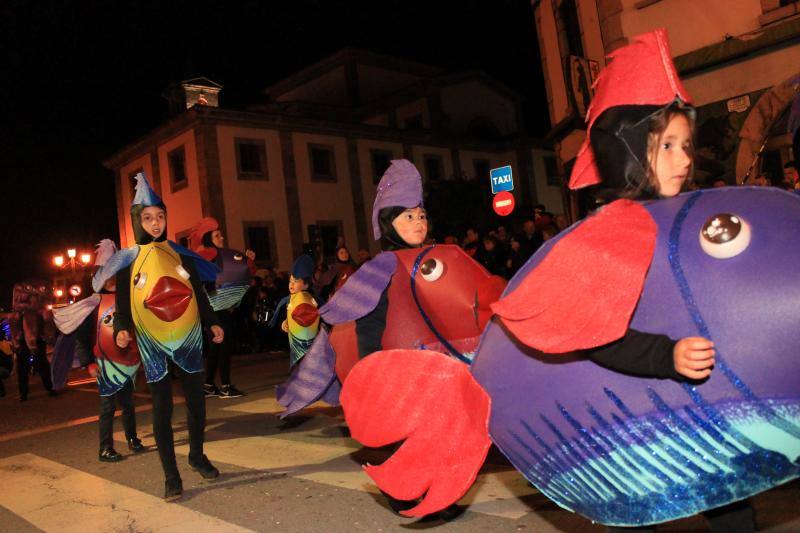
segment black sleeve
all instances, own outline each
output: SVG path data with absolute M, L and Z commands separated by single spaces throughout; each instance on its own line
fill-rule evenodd
M 131 280 L 131 267 L 127 266 L 116 273 L 116 290 L 115 307 L 113 327 L 113 333 L 115 341 L 119 332 L 125 330 L 133 337 L 134 333 L 131 311 L 130 286 Z
M 356 324 L 355 329 L 357 338 L 359 357 L 360 359 L 382 349 L 382 337 L 386 327 L 386 320 L 388 309 L 388 287 L 383 292 L 376 307 L 368 314 L 361 318 L 356 320 Z
M 595 362 L 609 369 L 619 372 L 636 376 L 646 377 L 667 378 L 679 381 L 685 380 L 674 368 L 673 351 L 676 342 L 667 336 L 640 332 L 629 328 L 624 337 L 616 341 L 594 349 L 585 351 L 586 355 Z
M 74 352 L 81 366 L 86 366 L 96 361 L 93 352 L 93 333 L 97 323 L 98 315 L 98 311 L 96 310 L 87 316 L 74 333 L 75 337 L 75 348 Z
M 206 291 L 195 266 L 193 258 L 181 255 L 182 265 L 190 275 L 189 280 L 194 291 L 202 325 L 207 328 L 215 325 L 219 326 L 220 324 L 218 319 L 210 304 Z

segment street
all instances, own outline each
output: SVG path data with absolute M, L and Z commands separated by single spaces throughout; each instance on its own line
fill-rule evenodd
M 381 462 L 389 452 L 365 449 L 350 438 L 340 409 L 318 403 L 301 416 L 282 421 L 277 416 L 282 409 L 275 400 L 275 386 L 286 378 L 286 353 L 235 355 L 233 363 L 234 383 L 248 395 L 233 399 L 210 398 L 207 402 L 206 454 L 222 473 L 218 479 L 207 483 L 188 467 L 184 411 L 179 381 L 174 381 L 176 450 L 185 488 L 183 499 L 176 503 L 163 502 L 164 480 L 152 435 L 149 393 L 140 376 L 135 395 L 139 436 L 150 449 L 140 455 L 131 455 L 125 444 L 120 421 L 115 419 L 115 448 L 127 458 L 119 463 L 100 463 L 97 457 L 97 390 L 82 370 L 72 371 L 71 384 L 55 398 L 48 397 L 34 375 L 29 402 L 17 402 L 15 375 L 6 382 L 8 395 L 0 400 L 0 531 L 272 531 L 303 532 L 402 531 L 435 528 L 441 531 L 605 531 L 603 527 L 562 509 L 538 492 L 493 447 L 475 485 L 460 502 L 467 510 L 453 521 L 407 519 L 393 513 L 371 480 L 361 471 L 361 464 Z M 800 483 L 796 481 L 752 498 L 759 531 L 800 531 Z M 703 517 L 693 517 L 657 527 L 659 531 L 707 531 Z

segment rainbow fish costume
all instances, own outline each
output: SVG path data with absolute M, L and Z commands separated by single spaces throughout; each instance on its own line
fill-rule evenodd
M 299 291 L 282 299 L 277 306 L 277 311 L 270 323 L 270 328 L 275 326 L 281 309 L 285 306 L 286 310 L 290 352 L 290 368 L 299 362 L 310 348 L 319 330 L 319 313 L 317 303 L 309 291 Z M 314 261 L 309 255 L 302 255 L 295 260 L 292 269 L 292 276 L 296 279 L 308 280 L 312 278 L 314 270 Z
M 198 255 L 163 237 L 155 240 L 149 237 L 137 221 L 142 208 L 150 206 L 163 207 L 163 202 L 150 187 L 144 175 L 140 173 L 137 177 L 136 194 L 132 207 L 133 224 L 137 245 L 121 250 L 109 259 L 93 278 L 93 286 L 97 291 L 110 277 L 129 269 L 129 276 L 121 276 L 125 283 L 118 286 L 118 307 L 114 317 L 114 335 L 121 330 L 135 331 L 136 338 L 147 381 L 152 383 L 161 380 L 168 372 L 168 358 L 189 374 L 203 371 L 202 350 L 202 316 L 207 324 L 217 324 L 201 282 L 214 282 L 218 269 Z M 131 324 L 127 323 L 127 309 L 129 309 Z

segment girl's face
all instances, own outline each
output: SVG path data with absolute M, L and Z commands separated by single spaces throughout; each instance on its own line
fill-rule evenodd
M 141 214 L 141 224 L 143 228 L 149 235 L 155 239 L 159 238 L 162 234 L 166 226 L 166 212 L 159 207 L 153 206 L 149 206 L 142 209 Z
M 669 122 L 655 149 L 651 154 L 651 166 L 657 182 L 657 189 L 661 197 L 671 197 L 677 195 L 681 190 L 688 177 L 692 162 L 692 132 L 689 122 L 683 114 L 677 114 Z
M 428 225 L 425 209 L 418 207 L 411 209 L 407 209 L 393 220 L 392 224 L 396 232 L 405 243 L 412 247 L 421 246 L 427 237 Z
M 211 236 L 211 240 L 214 245 L 218 248 L 224 247 L 224 238 L 220 230 L 217 229 L 212 232 Z
M 345 248 L 339 248 L 337 252 L 337 256 L 338 260 L 342 262 L 346 262 L 350 260 L 350 256 L 349 251 Z

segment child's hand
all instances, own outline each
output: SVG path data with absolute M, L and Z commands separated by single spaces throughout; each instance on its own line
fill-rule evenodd
M 224 331 L 221 327 L 217 325 L 210 326 L 210 330 L 213 335 L 212 342 L 218 344 L 222 343 L 224 339 Z
M 91 377 L 96 378 L 98 374 L 98 367 L 96 363 L 90 363 L 87 367 L 88 372 Z
M 695 380 L 700 380 L 709 376 L 715 361 L 714 360 L 715 351 L 713 350 L 714 344 L 712 341 L 701 337 L 687 337 L 678 341 L 674 347 L 673 352 L 673 360 L 676 372 L 685 377 Z
M 283 332 L 288 332 L 288 321 L 286 320 L 284 320 L 281 325 L 281 328 Z
M 116 343 L 119 348 L 123 349 L 127 348 L 127 347 L 131 340 L 131 337 L 128 331 L 122 330 L 117 333 L 116 339 Z

